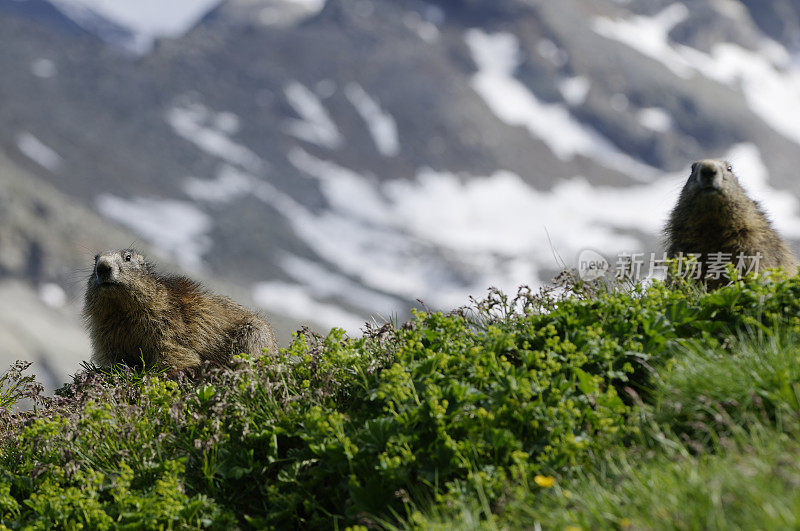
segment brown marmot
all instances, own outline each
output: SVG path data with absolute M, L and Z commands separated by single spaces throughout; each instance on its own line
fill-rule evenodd
M 153 265 L 132 249 L 105 252 L 96 256 L 93 272 L 86 283 L 84 314 L 93 347 L 92 361 L 102 366 L 120 363 L 131 365 L 158 365 L 180 369 L 197 366 L 203 361 L 210 360 L 223 364 L 228 363 L 235 354 L 246 353 L 257 355 L 264 349 L 274 353 L 276 346 L 272 329 L 264 319 L 227 298 L 209 293 L 197 283 L 184 276 L 165 276 L 157 273 Z
M 718 275 L 717 271 L 724 270 L 724 264 L 732 263 L 738 268 L 762 271 L 767 268 L 782 268 L 790 275 L 797 274 L 797 261 L 785 243 L 773 228 L 770 221 L 757 202 L 749 198 L 739 183 L 730 163 L 722 160 L 700 160 L 692 164 L 691 173 L 668 220 L 665 230 L 667 255 L 671 258 L 692 253 L 697 255 L 700 268 L 699 275 L 710 289 L 726 284 L 729 280 L 724 273 Z M 757 263 L 752 259 L 760 254 Z

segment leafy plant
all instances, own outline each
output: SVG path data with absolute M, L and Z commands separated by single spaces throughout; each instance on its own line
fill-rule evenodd
M 0 522 L 10 527 L 47 527 L 57 521 L 76 527 L 300 527 L 427 525 L 434 521 L 424 515 L 470 515 L 477 499 L 477 525 L 494 525 L 522 499 L 527 505 L 543 503 L 556 491 L 608 472 L 609 456 L 697 443 L 686 451 L 718 451 L 722 447 L 696 431 L 697 420 L 727 438 L 712 409 L 701 407 L 700 392 L 732 416 L 738 408 L 765 417 L 772 428 L 795 417 L 797 378 L 793 355 L 780 348 L 765 362 L 760 347 L 749 349 L 740 337 L 776 337 L 779 345 L 792 344 L 800 331 L 800 280 L 773 276 L 742 279 L 710 294 L 689 285 L 620 286 L 567 282 L 560 291 L 534 293 L 524 288 L 513 298 L 492 289 L 486 298 L 449 313 L 416 311 L 409 323 L 366 328 L 362 337 L 349 338 L 338 328 L 323 337 L 305 330 L 297 332 L 291 344 L 274 356 L 240 357 L 231 368 L 206 366 L 194 372 L 174 375 L 121 367 L 107 372 L 89 366 L 54 397 L 42 397 L 18 367 L 6 376 L 0 447 Z M 757 398 L 747 394 L 746 383 L 753 373 L 764 383 Z M 25 396 L 35 401 L 35 409 L 15 412 L 11 405 Z M 735 376 L 730 383 L 715 395 L 713 383 Z

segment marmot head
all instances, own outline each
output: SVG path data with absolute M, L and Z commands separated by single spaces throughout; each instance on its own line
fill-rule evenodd
M 88 278 L 88 289 L 109 289 L 123 287 L 129 287 L 134 280 L 144 274 L 152 272 L 152 266 L 146 261 L 144 257 L 132 249 L 122 249 L 124 250 L 106 251 L 95 256 L 95 261 L 92 275 Z
M 691 173 L 683 189 L 682 194 L 703 202 L 714 203 L 735 197 L 741 194 L 741 188 L 730 163 L 724 160 L 707 159 L 694 162 L 691 167 Z

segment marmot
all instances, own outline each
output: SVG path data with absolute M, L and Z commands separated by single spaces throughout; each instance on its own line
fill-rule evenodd
M 232 356 L 241 353 L 259 354 L 264 348 L 274 353 L 276 346 L 272 329 L 264 319 L 227 298 L 207 292 L 201 285 L 183 276 L 165 276 L 157 273 L 153 265 L 132 249 L 103 252 L 96 256 L 93 271 L 87 282 L 84 313 L 93 349 L 92 361 L 102 366 L 120 363 L 131 365 L 159 365 L 179 369 L 197 366 L 203 361 L 210 360 L 223 364 L 230 362 Z
M 761 271 L 767 268 L 783 268 L 790 275 L 797 274 L 797 261 L 785 243 L 773 228 L 770 221 L 757 202 L 749 198 L 739 183 L 730 163 L 722 160 L 700 160 L 692 164 L 691 173 L 668 220 L 665 230 L 667 255 L 671 258 L 692 253 L 696 254 L 700 263 L 700 276 L 710 290 L 727 283 L 728 279 L 724 273 L 718 276 L 716 270 L 724 269 L 724 265 L 709 267 L 710 262 L 732 263 L 736 266 Z M 760 255 L 757 263 L 752 259 Z

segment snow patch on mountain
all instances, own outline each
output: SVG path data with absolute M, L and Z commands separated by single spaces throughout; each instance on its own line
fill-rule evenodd
M 367 125 L 369 131 L 378 150 L 383 156 L 391 157 L 399 155 L 400 147 L 396 123 L 393 117 L 381 108 L 377 101 L 372 98 L 358 83 L 350 83 L 345 88 L 345 94 Z
M 336 327 L 345 329 L 350 334 L 356 334 L 366 321 L 362 317 L 346 311 L 335 305 L 322 302 L 313 297 L 306 286 L 277 281 L 258 282 L 253 288 L 253 299 L 260 306 L 266 309 L 302 320 L 308 320 L 326 327 Z
M 749 50 L 735 44 L 724 42 L 715 44 L 708 54 L 687 46 L 669 41 L 668 34 L 671 28 L 690 15 L 687 6 L 675 3 L 653 17 L 634 16 L 628 19 L 614 20 L 600 17 L 594 20 L 593 28 L 598 34 L 625 44 L 658 61 L 677 75 L 686 78 L 696 75 L 702 75 L 743 93 L 751 111 L 771 127 L 792 141 L 800 143 L 800 122 L 796 118 L 800 113 L 800 65 L 793 61 L 789 52 L 777 42 L 764 38 L 759 50 Z
M 231 168 L 222 170 L 216 178 L 199 187 L 197 179 L 188 179 L 183 186 L 188 195 L 216 202 L 232 200 L 241 195 L 247 194 L 263 202 L 283 215 L 298 236 L 324 260 L 372 291 L 391 294 L 401 298 L 413 300 L 421 295 L 430 293 L 435 305 L 441 300 L 449 304 L 459 304 L 458 297 L 463 301 L 464 284 L 453 276 L 452 269 L 458 266 L 458 257 L 452 257 L 450 261 L 438 255 L 439 251 L 429 243 L 418 241 L 390 219 L 391 212 L 384 209 L 390 204 L 381 195 L 377 182 L 331 162 L 322 160 L 298 150 L 291 155 L 292 160 L 311 177 L 317 179 L 330 207 L 321 211 L 311 211 L 267 181 Z M 240 175 L 232 178 L 231 173 Z
M 55 283 L 51 282 L 46 282 L 39 287 L 38 292 L 39 299 L 51 308 L 62 308 L 68 303 L 68 296 L 62 287 Z
M 414 181 L 399 181 L 392 183 L 389 193 L 393 200 L 395 215 L 415 236 L 459 255 L 468 263 L 488 265 L 476 287 L 493 285 L 512 290 L 519 284 L 536 283 L 540 280 L 538 270 L 561 268 L 553 254 L 570 257 L 588 245 L 603 249 L 634 248 L 641 243 L 635 238 L 618 230 L 646 226 L 647 220 L 642 219 L 645 212 L 651 216 L 654 208 L 665 213 L 670 204 L 663 197 L 670 185 L 659 181 L 651 185 L 627 188 L 595 187 L 583 178 L 570 179 L 545 192 L 533 189 L 516 174 L 506 171 L 498 171 L 488 176 L 464 176 L 424 169 L 419 172 Z M 501 262 L 516 262 L 515 271 L 506 271 L 510 276 L 503 278 L 495 267 Z M 657 231 L 658 227 L 647 227 L 648 232 Z M 659 195 L 650 195 L 655 187 Z
M 800 121 L 796 120 L 800 112 L 800 66 L 794 63 L 776 65 L 762 54 L 731 44 L 718 44 L 713 48 L 711 56 L 697 56 L 697 71 L 707 71 L 709 76 L 738 87 L 743 92 L 751 110 L 771 127 L 792 141 L 800 144 Z M 716 70 L 710 65 L 717 65 Z
M 168 257 L 187 270 L 197 271 L 202 269 L 203 262 L 202 257 L 211 247 L 211 241 L 207 234 L 213 226 L 213 219 L 191 202 L 166 199 L 140 198 L 126 199 L 104 193 L 97 198 L 96 205 L 101 214 L 129 228 L 147 240 L 158 251 Z
M 637 114 L 637 118 L 640 124 L 646 128 L 659 133 L 663 133 L 670 130 L 672 126 L 672 119 L 665 109 L 654 107 L 641 109 Z
M 785 238 L 796 240 L 800 238 L 800 200 L 792 193 L 774 188 L 769 183 L 769 173 L 757 147 L 749 143 L 741 143 L 731 148 L 725 158 L 731 162 L 742 186 L 747 191 L 749 196 L 764 205 L 777 231 Z
M 142 0 L 130 1 L 108 0 L 48 0 L 59 10 L 78 24 L 104 38 L 111 36 L 103 24 L 109 22 L 129 31 L 133 39 L 119 42 L 136 52 L 148 52 L 157 38 L 176 38 L 184 34 L 211 10 L 221 3 L 221 0 Z
M 406 12 L 402 19 L 404 25 L 408 28 L 413 31 L 424 41 L 430 43 L 435 42 L 438 38 L 440 34 L 438 26 L 444 19 L 444 13 L 440 8 L 429 5 L 424 12 L 424 16 L 416 11 L 410 11 Z
M 306 9 L 310 12 L 317 12 L 321 11 L 324 7 L 327 0 L 282 0 L 286 3 L 293 4 L 302 7 Z
M 239 12 L 239 16 L 244 16 L 251 20 L 256 20 L 265 26 L 276 27 L 291 27 L 319 13 L 325 6 L 327 0 L 228 0 L 225 6 Z
M 401 239 L 374 225 L 387 225 L 387 215 L 379 210 L 384 201 L 377 196 L 375 185 L 356 173 L 296 151 L 291 156 L 295 163 L 320 180 L 328 179 L 328 186 L 322 185 L 323 191 L 333 208 L 317 213 L 308 209 L 267 181 L 230 167 L 223 167 L 216 178 L 211 180 L 187 179 L 184 183 L 184 191 L 194 199 L 216 203 L 231 201 L 244 195 L 251 195 L 281 213 L 294 229 L 295 233 L 329 263 L 361 280 L 371 294 L 369 304 L 377 302 L 378 292 L 394 293 L 406 298 L 419 296 L 418 288 L 426 284 L 416 279 L 425 275 L 410 271 L 405 275 L 396 276 L 397 267 L 386 265 L 394 259 L 393 252 L 413 256 L 413 250 Z M 297 262 L 283 261 L 282 266 L 291 277 L 309 268 L 296 268 Z M 387 309 L 393 306 L 384 299 L 377 307 Z M 362 302 L 361 307 L 372 308 Z M 359 206 L 368 206 L 364 211 Z M 345 281 L 343 276 L 337 283 Z
M 692 73 L 692 67 L 690 63 L 675 47 L 669 40 L 669 32 L 678 24 L 685 20 L 689 15 L 689 10 L 684 4 L 674 3 L 653 17 L 635 16 L 628 19 L 616 20 L 600 17 L 594 20 L 593 27 L 594 31 L 600 35 L 623 43 L 636 50 L 642 54 L 660 62 L 675 74 L 684 78 L 690 77 Z
M 519 284 L 538 284 L 545 270 L 559 269 L 588 247 L 609 252 L 645 249 L 636 231 L 657 238 L 686 178 L 686 173 L 664 176 L 647 183 L 626 187 L 597 186 L 580 176 L 556 183 L 549 191 L 535 190 L 516 174 L 501 169 L 488 175 L 468 175 L 422 168 L 411 178 L 384 181 L 294 147 L 286 158 L 303 175 L 316 181 L 327 205 L 311 210 L 271 183 L 255 155 L 229 138 L 238 121 L 197 104 L 172 108 L 167 117 L 175 132 L 223 161 L 215 179 L 186 178 L 183 189 L 194 201 L 225 203 L 247 196 L 260 200 L 285 218 L 298 238 L 318 255 L 320 264 L 286 253 L 277 263 L 296 284 L 274 284 L 278 293 L 297 295 L 298 303 L 258 292 L 265 307 L 298 315 L 317 303 L 330 305 L 329 310 L 348 312 L 328 302 L 337 299 L 351 308 L 390 313 L 404 301 L 424 296 L 427 304 L 445 308 L 463 303 L 467 295 L 478 295 L 489 285 L 513 292 Z M 563 105 L 542 105 L 513 75 L 518 59 L 518 45 L 515 36 L 470 30 L 466 36 L 479 69 L 472 83 L 500 116 L 550 139 L 563 156 L 624 157 L 571 116 Z M 796 198 L 770 188 L 758 150 L 752 145 L 739 145 L 729 153 L 746 187 L 769 206 L 779 230 L 788 237 L 800 237 L 800 216 Z M 135 228 L 165 250 L 189 249 L 181 254 L 201 260 L 210 221 L 198 208 L 190 229 L 178 230 L 168 242 L 159 233 L 173 224 L 151 210 L 165 207 L 133 201 L 138 213 L 106 200 L 104 212 L 130 227 L 132 219 L 158 220 L 152 226 Z M 293 135 L 329 148 L 344 141 L 318 96 L 295 81 L 286 87 L 286 96 L 300 117 L 285 124 Z M 385 111 L 360 88 L 353 84 L 344 90 L 366 122 Z M 637 116 L 643 126 L 658 132 L 671 127 L 669 116 L 660 108 L 641 109 Z M 630 172 L 636 163 L 628 160 L 621 164 Z M 342 323 L 343 316 L 330 313 Z M 572 136 L 557 136 L 567 130 Z M 311 312 L 305 318 L 319 318 Z
M 570 259 L 587 247 L 613 251 L 642 249 L 642 242 L 630 232 L 636 230 L 657 238 L 686 178 L 686 173 L 667 175 L 652 183 L 627 187 L 595 186 L 581 176 L 561 182 L 550 191 L 537 191 L 512 172 L 498 171 L 488 176 L 464 176 L 422 168 L 413 180 L 393 180 L 382 185 L 334 164 L 303 153 L 303 166 L 312 170 L 331 206 L 314 220 L 307 218 L 305 222 L 329 224 L 300 231 L 321 255 L 366 283 L 406 297 L 427 294 L 433 304 L 446 305 L 493 284 L 511 290 L 520 284 L 538 282 L 538 271 L 560 267 L 553 254 Z M 769 186 L 765 168 L 755 145 L 743 144 L 732 147 L 727 157 L 737 166 L 744 186 L 769 206 L 777 227 L 786 237 L 800 238 L 800 207 L 796 198 Z M 469 274 L 458 282 L 453 279 L 452 263 L 463 264 Z M 435 271 L 449 271 L 449 286 Z
M 351 307 L 387 315 L 400 307 L 399 299 L 411 300 L 421 297 L 436 308 L 462 304 L 467 295 L 478 295 L 489 285 L 513 292 L 520 284 L 536 285 L 543 280 L 541 272 L 569 265 L 582 249 L 591 248 L 606 252 L 634 251 L 647 252 L 636 231 L 657 238 L 689 171 L 663 176 L 654 182 L 626 187 L 595 186 L 582 176 L 563 181 L 546 191 L 535 190 L 515 173 L 499 170 L 487 176 L 464 175 L 423 168 L 412 178 L 382 182 L 296 148 L 288 156 L 294 166 L 318 182 L 328 206 L 312 211 L 266 180 L 231 166 L 223 166 L 214 180 L 186 179 L 183 190 L 195 200 L 220 203 L 251 195 L 282 214 L 299 238 L 321 257 L 321 265 L 288 253 L 278 263 L 297 284 L 267 282 L 257 288 L 259 303 L 270 309 L 318 321 L 326 311 L 331 323 L 358 323 L 337 312 L 348 312 L 325 301 L 339 300 Z M 169 206 L 136 200 L 129 202 L 104 198 L 101 210 L 131 227 L 131 220 L 150 220 L 152 225 L 134 228 L 165 250 L 183 249 L 179 255 L 200 257 L 207 248 L 201 245 L 210 220 L 195 207 L 189 229 L 174 229 L 166 242 L 163 228 L 176 225 L 163 214 L 152 213 Z M 767 205 L 778 230 L 787 237 L 800 239 L 800 205 L 795 197 L 771 187 L 758 149 L 749 143 L 735 146 L 728 153 L 745 188 Z M 314 310 L 319 303 L 327 309 L 322 314 Z
M 168 110 L 166 114 L 166 120 L 176 133 L 183 138 L 193 143 L 207 153 L 220 158 L 232 164 L 237 164 L 250 171 L 257 172 L 263 168 L 264 163 L 259 156 L 248 148 L 234 141 L 229 135 L 238 128 L 238 117 L 229 112 L 215 113 L 200 103 L 194 103 L 186 106 L 177 106 Z
M 226 202 L 245 195 L 251 191 L 253 187 L 252 177 L 226 164 L 219 169 L 216 179 L 201 179 L 193 177 L 186 179 L 183 188 L 185 193 L 194 200 L 212 203 Z
M 478 70 L 471 79 L 472 86 L 498 118 L 509 125 L 525 127 L 533 137 L 545 143 L 557 157 L 568 162 L 579 154 L 595 160 L 606 166 L 620 171 L 637 180 L 651 180 L 655 175 L 654 169 L 635 160 L 617 149 L 606 138 L 590 127 L 579 122 L 563 104 L 542 104 L 527 87 L 513 76 L 520 61 L 518 39 L 511 33 L 488 34 L 479 29 L 469 29 L 464 36 Z
M 298 169 L 308 175 L 317 179 L 325 196 L 332 208 L 353 217 L 372 223 L 390 224 L 390 214 L 386 209 L 385 199 L 381 197 L 376 179 L 371 179 L 334 163 L 316 158 L 299 148 L 294 148 L 288 155 L 289 161 Z
M 588 94 L 590 87 L 590 81 L 586 78 L 582 76 L 576 76 L 574 77 L 566 78 L 559 82 L 559 89 L 565 101 L 572 106 L 578 106 L 584 103 Z
M 38 164 L 52 172 L 57 171 L 60 167 L 63 160 L 59 154 L 51 148 L 46 145 L 33 135 L 27 132 L 20 134 L 17 138 L 17 147 L 24 155 Z
M 318 263 L 287 253 L 279 262 L 286 272 L 297 281 L 308 288 L 313 296 L 324 299 L 330 298 L 340 300 L 359 308 L 368 314 L 377 314 L 387 318 L 401 309 L 403 305 L 399 300 L 365 288 L 359 284 L 340 274 L 335 273 Z
M 285 130 L 290 134 L 302 140 L 330 149 L 335 149 L 341 146 L 343 139 L 337 127 L 317 95 L 299 82 L 294 81 L 286 86 L 284 90 L 287 101 L 293 108 L 300 118 L 287 120 L 284 124 Z

